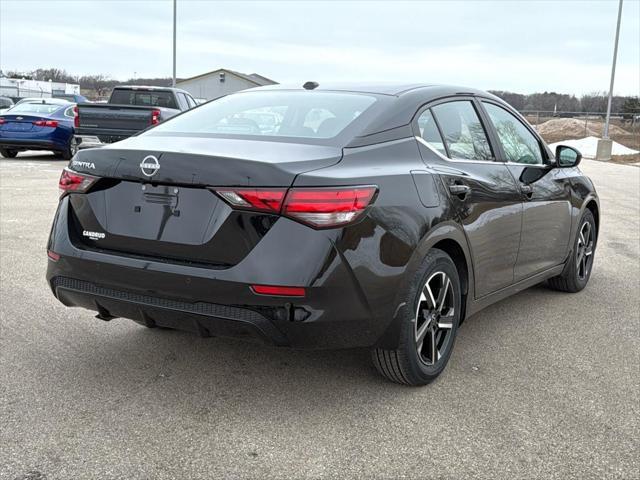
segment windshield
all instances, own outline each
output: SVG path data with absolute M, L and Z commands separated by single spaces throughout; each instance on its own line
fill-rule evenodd
M 149 133 L 161 132 L 219 134 L 225 136 L 245 135 L 275 137 L 295 137 L 313 139 L 328 139 L 337 136 L 366 110 L 376 102 L 376 97 L 372 96 L 352 93 L 285 91 L 261 91 L 230 95 L 208 103 L 160 125 Z
M 38 102 L 36 103 L 24 103 L 18 104 L 9 109 L 6 113 L 16 114 L 25 113 L 52 114 L 63 107 L 59 104 L 53 104 Z

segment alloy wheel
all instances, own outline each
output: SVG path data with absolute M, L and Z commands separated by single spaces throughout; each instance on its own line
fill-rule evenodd
M 439 271 L 430 276 L 421 290 L 416 312 L 415 329 L 415 339 L 418 355 L 421 361 L 427 365 L 433 366 L 443 357 L 452 340 L 453 323 L 455 318 L 455 294 L 453 284 L 446 273 Z
M 576 263 L 577 275 L 580 280 L 584 280 L 588 275 L 591 269 L 593 261 L 594 237 L 591 223 L 587 221 L 583 223 L 579 232 L 576 253 Z

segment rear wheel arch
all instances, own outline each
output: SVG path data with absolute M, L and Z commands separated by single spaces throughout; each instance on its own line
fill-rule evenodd
M 596 227 L 596 231 L 599 232 L 600 224 L 600 216 L 599 207 L 595 199 L 591 198 L 586 204 L 584 208 L 590 210 L 593 215 Z

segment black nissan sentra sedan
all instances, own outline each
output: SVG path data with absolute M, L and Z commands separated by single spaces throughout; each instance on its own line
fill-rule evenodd
M 61 303 L 93 310 L 102 321 L 124 316 L 146 326 L 187 330 L 205 336 L 253 337 L 274 345 L 310 348 L 371 347 L 375 366 L 388 380 L 422 386 L 436 378 L 447 365 L 461 321 L 489 305 L 542 281 L 561 291 L 578 292 L 586 286 L 592 270 L 600 217 L 598 198 L 591 181 L 579 171 L 580 152 L 562 145 L 552 153 L 534 129 L 509 105 L 486 92 L 451 86 L 407 85 L 348 88 L 307 82 L 302 88 L 271 86 L 229 95 L 194 109 L 125 141 L 79 152 L 62 173 L 59 184 L 61 196 L 48 244 L 48 283 Z

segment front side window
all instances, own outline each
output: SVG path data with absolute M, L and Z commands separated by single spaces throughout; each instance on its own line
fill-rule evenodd
M 161 132 L 207 134 L 216 134 L 225 136 L 248 135 L 279 137 L 295 137 L 311 139 L 329 139 L 338 135 L 377 101 L 375 96 L 348 93 L 318 92 L 265 91 L 234 94 L 218 99 L 157 126 L 148 133 L 153 134 Z
M 499 139 L 506 156 L 507 162 L 512 162 L 526 164 L 543 164 L 543 159 L 540 144 L 535 136 L 514 116 L 506 110 L 491 103 L 482 102 L 498 134 Z
M 432 107 L 433 114 L 437 120 L 443 135 L 451 159 L 488 160 L 493 160 L 491 148 L 482 124 L 471 101 L 464 100 L 449 102 Z
M 447 153 L 441 136 L 430 109 L 426 109 L 418 118 L 418 127 L 420 132 L 420 136 L 436 150 L 446 157 Z

